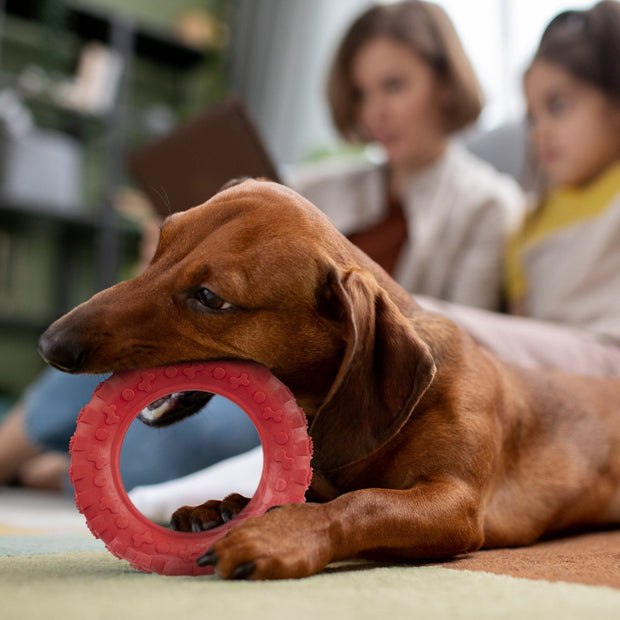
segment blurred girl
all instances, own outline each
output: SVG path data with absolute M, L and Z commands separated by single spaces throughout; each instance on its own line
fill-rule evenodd
M 573 10 L 560 13 L 546 28 L 535 56 L 524 78 L 531 140 L 535 158 L 549 188 L 509 248 L 507 290 L 513 312 L 540 319 L 576 326 L 620 342 L 620 3 L 605 0 L 586 11 Z
M 572 10 L 561 13 L 549 23 L 524 78 L 524 88 L 528 109 L 530 139 L 543 187 L 537 205 L 508 248 L 506 288 L 511 312 L 528 318 L 507 317 L 425 299 L 424 304 L 448 315 L 468 331 L 481 343 L 510 361 L 532 366 L 550 366 L 584 374 L 620 377 L 620 3 L 606 0 L 587 10 Z

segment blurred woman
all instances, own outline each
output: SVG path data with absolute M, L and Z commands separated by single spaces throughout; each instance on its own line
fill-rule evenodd
M 505 243 L 520 218 L 524 201 L 516 181 L 499 173 L 455 142 L 453 135 L 476 121 L 483 106 L 481 88 L 450 20 L 438 5 L 415 0 L 371 7 L 352 23 L 338 48 L 328 80 L 328 97 L 334 124 L 346 141 L 379 143 L 385 154 L 385 162 L 378 165 L 368 163 L 342 167 L 332 161 L 299 175 L 292 184 L 332 219 L 338 228 L 396 278 L 408 291 L 454 302 L 494 310 L 499 308 Z

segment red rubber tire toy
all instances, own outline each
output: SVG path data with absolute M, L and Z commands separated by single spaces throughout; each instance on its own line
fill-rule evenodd
M 104 542 L 108 550 L 140 571 L 171 575 L 200 575 L 213 573 L 213 567 L 198 567 L 196 560 L 233 527 L 248 518 L 261 515 L 271 506 L 302 502 L 311 479 L 312 444 L 308 434 L 306 418 L 290 391 L 263 366 L 247 362 L 225 361 L 187 364 L 117 373 L 98 386 L 90 402 L 80 413 L 70 447 L 71 458 L 70 477 L 75 490 L 76 504 L 92 533 Z M 263 471 L 257 490 L 249 503 L 239 515 L 219 528 L 199 533 L 189 533 L 170 530 L 155 524 L 138 511 L 128 497 L 121 478 L 119 463 L 123 440 L 131 423 L 143 408 L 165 395 L 186 390 L 211 392 L 227 398 L 242 408 L 256 426 L 263 448 Z

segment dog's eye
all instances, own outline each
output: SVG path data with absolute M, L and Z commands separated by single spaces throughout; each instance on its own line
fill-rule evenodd
M 208 289 L 206 288 L 200 288 L 196 294 L 196 299 L 205 307 L 212 310 L 229 310 L 233 305 L 226 301 Z

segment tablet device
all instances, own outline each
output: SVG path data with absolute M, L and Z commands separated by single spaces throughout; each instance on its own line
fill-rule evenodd
M 240 177 L 265 177 L 274 181 L 279 180 L 276 169 L 248 115 L 241 101 L 235 98 L 231 98 L 207 110 L 193 119 L 180 125 L 169 134 L 134 151 L 129 157 L 128 166 L 134 179 L 151 200 L 156 212 L 163 217 L 203 203 L 212 196 L 229 180 Z

